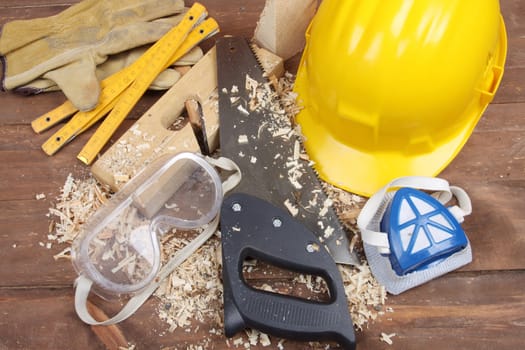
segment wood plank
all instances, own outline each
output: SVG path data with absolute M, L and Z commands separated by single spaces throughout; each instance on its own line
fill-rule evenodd
M 248 2 L 244 0 L 231 0 L 227 1 L 205 0 L 198 1 L 203 4 L 207 9 L 210 16 L 216 19 L 219 24 L 220 28 L 222 34 L 235 35 L 241 35 L 250 38 L 253 36 L 254 30 L 265 3 L 265 0 L 251 0 Z M 185 2 L 186 6 L 191 6 L 196 0 L 186 0 Z
M 0 103 L 2 106 L 2 125 L 11 125 L 30 124 L 33 120 L 58 106 L 64 102 L 65 98 L 61 91 L 52 92 L 29 96 L 25 96 L 12 92 L 6 92 L 0 93 Z M 164 93 L 160 91 L 148 91 L 141 99 L 127 117 L 129 119 L 137 119 Z
M 522 214 L 525 210 L 525 176 L 525 126 L 523 122 L 525 114 L 525 104 L 504 104 L 502 105 L 491 105 L 481 119 L 474 132 L 463 149 L 454 160 L 440 175 L 452 184 L 462 187 L 468 192 L 472 199 L 473 213 L 465 219 L 464 227 L 472 244 L 473 254 L 473 262 L 464 270 L 496 270 L 504 266 L 504 269 L 523 269 L 525 265 L 525 256 L 521 253 L 525 247 L 525 239 L 522 233 L 525 222 L 525 218 Z
M 473 246 L 474 262 L 458 272 L 452 273 L 398 296 L 390 296 L 386 305 L 395 309 L 358 333 L 358 349 L 521 349 L 523 345 L 525 303 L 524 234 L 525 162 L 524 119 L 525 103 L 522 92 L 525 84 L 525 0 L 502 0 L 501 5 L 509 37 L 509 47 L 505 76 L 493 104 L 488 108 L 465 147 L 442 175 L 452 183 L 464 187 L 472 197 L 474 212 L 463 224 Z M 83 324 L 74 313 L 72 284 L 75 274 L 69 261 L 55 262 L 51 256 L 62 248 L 56 245 L 48 250 L 38 244 L 46 239 L 48 220 L 45 214 L 69 172 L 80 175 L 89 170 L 74 159 L 88 135 L 82 136 L 51 159 L 40 152 L 40 144 L 51 134 L 34 135 L 29 125 L 31 120 L 63 101 L 62 93 L 52 93 L 28 98 L 8 93 L 0 93 L 0 212 L 0 255 L 3 259 L 0 274 L 0 349 L 100 349 L 104 347 L 87 325 Z M 158 301 L 151 299 L 131 318 L 120 325 L 127 339 L 141 349 L 167 348 L 171 349 L 194 348 L 199 345 L 206 349 L 242 349 L 245 345 L 236 346 L 220 334 L 209 335 L 211 329 L 220 329 L 221 308 L 217 306 L 217 318 L 168 332 L 167 327 L 157 316 Z M 203 2 L 221 25 L 222 33 L 251 36 L 264 1 L 220 0 Z M 58 12 L 74 1 L 4 0 L 0 5 L 0 24 L 12 19 L 37 17 Z M 258 283 L 284 284 L 289 274 L 260 274 L 252 276 Z M 148 93 L 141 106 L 130 118 L 141 116 L 160 95 Z M 325 349 L 326 343 L 315 345 L 286 341 L 284 349 Z M 396 333 L 392 347 L 379 340 L 381 332 Z M 287 62 L 287 68 L 294 70 L 297 66 L 299 56 Z M 43 192 L 48 196 L 38 202 L 34 196 Z M 272 348 L 277 348 L 277 339 L 272 338 Z M 116 308 L 100 302 L 109 311 Z M 129 119 L 120 133 L 132 124 Z M 213 38 L 203 46 L 212 47 Z M 250 349 L 268 349 L 258 345 Z
M 50 204 L 46 201 L 34 201 L 0 201 L 0 209 L 3 214 L 0 223 L 0 254 L 4 262 L 0 266 L 0 287 L 58 286 L 71 285 L 76 277 L 71 261 L 63 260 L 55 261 L 53 257 L 70 245 L 54 243 L 51 247 L 47 247 L 50 219 L 46 216 Z
M 49 5 L 42 5 L 42 2 L 34 1 L 24 1 L 8 0 L 0 4 L 0 25 L 3 25 L 9 21 L 35 18 L 52 16 L 62 11 L 67 8 L 70 4 L 65 4 L 55 0 L 51 1 Z
M 192 99 L 199 101 L 201 107 L 209 149 L 212 153 L 218 148 L 218 124 L 216 64 L 215 46 L 213 47 L 173 86 L 158 99 L 147 112 L 134 123 L 133 130 L 129 129 L 118 139 L 117 144 L 107 149 L 91 167 L 92 174 L 100 183 L 107 184 L 115 191 L 121 188 L 127 180 L 157 157 L 165 153 L 186 151 L 193 152 L 200 152 L 198 143 L 190 124 L 172 130 L 169 128 L 177 119 L 185 109 L 185 101 Z M 257 53 L 260 62 L 266 72 L 274 72 L 275 78 L 279 78 L 284 74 L 282 59 L 263 49 L 259 49 Z
M 473 201 L 474 213 L 466 219 L 465 228 L 472 243 L 474 260 L 465 270 L 486 270 L 523 269 L 525 262 L 522 252 L 525 246 L 521 229 L 525 223 L 522 215 L 525 204 L 522 200 L 525 193 L 523 177 L 524 162 L 523 147 L 516 152 L 515 138 L 523 136 L 523 130 L 509 117 L 516 109 L 498 106 L 497 111 L 501 112 L 507 131 L 503 134 L 494 130 L 496 122 L 489 117 L 473 135 L 458 157 L 442 175 L 452 183 L 464 187 L 470 194 Z M 75 162 L 73 148 L 80 149 L 83 139 L 72 145 L 60 155 L 49 158 L 39 151 L 33 142 L 11 143 L 18 151 L 0 151 L 0 161 L 9 164 L 11 169 L 3 166 L 0 171 L 0 208 L 6 216 L 0 223 L 0 231 L 4 233 L 1 239 L 0 250 L 5 258 L 15 263 L 0 270 L 0 280 L 9 281 L 10 285 L 69 283 L 75 277 L 68 264 L 57 264 L 50 257 L 62 249 L 55 247 L 52 251 L 40 248 L 40 242 L 46 242 L 48 224 L 47 211 Z M 23 135 L 19 127 L 5 127 L 0 130 L 11 130 L 10 134 Z M 80 165 L 74 167 L 77 175 L 85 174 L 86 168 Z M 35 200 L 36 193 L 44 193 L 48 198 L 43 201 Z M 64 279 L 59 273 L 65 269 L 69 272 Z M 502 169 L 508 169 L 510 163 L 514 171 L 499 172 Z M 506 155 L 509 151 L 514 153 L 514 159 Z M 520 114 L 516 112 L 515 117 L 519 118 Z M 18 172 L 12 172 L 13 166 Z M 13 249 L 13 244 L 19 248 Z
M 508 37 L 508 49 L 507 53 L 506 66 L 505 64 L 506 69 L 510 69 L 519 67 L 523 67 L 525 64 L 525 48 L 521 43 L 525 35 L 525 29 L 524 32 L 521 36 Z
M 174 131 L 168 129 L 177 119 L 185 109 L 185 101 L 192 99 L 198 100 L 201 105 L 210 151 L 214 151 L 218 144 L 218 120 L 216 98 L 217 76 L 215 47 L 213 48 L 196 64 L 143 115 L 135 122 L 133 130 L 128 130 L 118 142 L 120 146 L 124 143 L 126 150 L 118 147 L 110 147 L 91 167 L 92 173 L 101 183 L 109 185 L 115 191 L 122 187 L 125 181 L 120 180 L 118 175 L 130 178 L 146 165 L 163 154 L 183 151 L 192 152 L 200 152 L 199 145 L 192 128 L 189 124 L 182 128 Z
M 305 32 L 317 9 L 318 5 L 318 0 L 267 0 L 254 33 L 254 42 L 260 46 L 271 51 L 286 60 L 302 51 L 305 44 Z
M 500 0 L 500 6 L 501 10 L 505 23 L 507 34 L 509 38 L 517 38 L 525 36 L 525 22 L 522 20 L 525 15 L 523 8 L 523 0 Z
M 9 165 L 0 168 L 0 200 L 25 200 L 34 199 L 37 193 L 44 193 L 49 199 L 54 199 L 63 185 L 67 175 L 71 173 L 78 178 L 84 178 L 89 175 L 89 168 L 76 159 L 76 155 L 91 136 L 95 129 L 90 130 L 76 138 L 53 156 L 49 157 L 41 149 L 42 144 L 56 129 L 51 130 L 40 135 L 35 134 L 29 125 L 8 125 L 0 128 L 0 163 Z M 103 151 L 109 147 L 134 123 L 130 120 L 126 120 L 119 128 Z
M 381 332 L 398 334 L 392 338 L 394 344 L 387 349 L 515 349 L 523 347 L 523 333 L 525 329 L 525 319 L 523 315 L 525 308 L 525 297 L 523 293 L 525 286 L 525 275 L 522 270 L 514 272 L 498 272 L 482 274 L 453 273 L 398 296 L 389 298 L 388 304 L 395 311 L 370 326 L 359 339 L 361 348 L 366 349 L 387 348 L 385 344 L 378 346 L 376 342 Z
M 72 289 L 47 289 L 29 290 L 6 289 L 0 288 L 0 338 L 0 349 L 49 349 L 64 350 L 73 348 L 80 349 L 105 349 L 100 342 L 87 326 L 80 321 L 76 315 L 73 308 Z
M 525 102 L 525 88 L 524 84 L 525 80 L 525 66 L 517 66 L 515 67 L 506 67 L 502 81 L 500 86 L 496 94 L 492 103 L 494 104 L 515 103 L 521 103 Z
M 472 215 L 466 219 L 465 227 L 473 246 L 474 261 L 463 269 L 469 271 L 515 269 L 524 269 L 525 257 L 521 252 L 525 249 L 525 243 L 521 229 L 525 224 L 522 213 L 525 209 L 524 197 L 525 193 L 523 177 L 525 166 L 525 155 L 522 135 L 525 127 L 520 123 L 525 109 L 523 105 L 496 105 L 490 107 L 463 150 L 442 175 L 452 183 L 464 187 L 472 197 L 474 210 Z M 40 248 L 39 243 L 46 241 L 48 219 L 46 213 L 72 168 L 77 175 L 86 175 L 87 169 L 78 163 L 74 156 L 88 136 L 83 136 L 54 157 L 48 158 L 39 149 L 39 142 L 29 141 L 33 136 L 28 127 L 12 126 L 0 129 L 4 140 L 12 140 L 0 146 L 0 161 L 16 168 L 16 173 L 4 166 L 0 171 L 0 187 L 2 212 L 9 215 L 0 224 L 0 230 L 10 235 L 1 239 L 0 250 L 9 260 L 18 262 L 0 272 L 0 280 L 10 281 L 11 285 L 43 284 L 70 283 L 74 275 L 68 263 L 58 265 L 49 257 L 61 250 L 58 246 L 50 251 Z M 35 201 L 35 193 L 46 193 L 46 201 Z M 60 271 L 68 271 L 66 278 L 61 278 Z M 16 250 L 11 248 L 14 243 L 20 248 Z
M 251 0 L 249 4 L 242 0 L 218 1 L 210 0 L 201 0 L 199 2 L 206 6 L 210 16 L 214 17 L 221 25 L 222 31 L 234 35 L 253 33 L 258 17 L 264 6 L 264 0 Z M 58 13 L 70 6 L 81 1 L 66 1 L 52 0 L 44 2 L 40 0 L 3 0 L 0 6 L 0 25 L 12 20 L 38 18 L 50 16 Z M 185 5 L 189 7 L 196 1 L 194 0 L 186 0 Z
M 80 0 L 67 1 L 55 0 L 47 0 L 44 2 L 40 0 L 3 0 L 0 8 L 17 8 L 40 7 L 45 7 L 64 6 L 68 6 L 75 3 L 79 2 Z
M 364 330 L 357 332 L 358 349 L 460 349 L 473 348 L 473 344 L 482 349 L 521 349 L 525 320 L 523 313 L 525 309 L 525 275 L 521 272 L 496 272 L 483 274 L 453 273 L 398 296 L 389 298 L 388 306 L 393 308 L 393 312 L 387 312 Z M 21 348 L 64 349 L 71 345 L 71 334 L 75 334 L 75 349 L 100 349 L 100 343 L 90 335 L 88 326 L 79 321 L 73 311 L 72 289 L 42 289 L 24 290 L 0 288 L 0 341 L 0 348 Z M 221 333 L 221 308 L 217 308 L 219 319 L 194 322 L 190 327 L 178 328 L 173 333 L 167 332 L 167 326 L 157 316 L 158 301 L 150 299 L 135 315 L 119 325 L 125 336 L 138 349 L 153 349 L 158 348 L 181 349 L 199 345 L 206 349 L 242 349 L 247 337 L 241 333 L 229 341 L 220 334 L 210 334 L 211 329 Z M 324 349 L 328 343 L 310 344 L 302 342 L 286 341 L 283 347 L 288 350 L 301 349 Z M 379 340 L 381 333 L 396 333 L 391 347 Z M 118 308 L 105 302 L 96 302 L 109 313 Z M 270 337 L 272 344 L 271 348 L 277 348 L 278 338 Z M 242 336 L 243 340 L 240 346 L 234 346 L 233 341 Z M 267 349 L 259 344 L 249 349 Z M 28 318 L 32 314 L 39 317 Z
M 0 152 L 0 160 L 8 162 L 10 168 L 4 167 L 0 170 L 0 176 L 3 176 L 0 181 L 0 190 L 4 191 L 1 197 L 1 201 L 23 199 L 28 200 L 35 199 L 36 194 L 44 194 L 51 200 L 57 196 L 69 173 L 74 173 L 80 175 L 80 171 L 76 172 L 73 170 L 78 162 L 73 154 L 69 152 L 67 159 L 65 156 L 48 159 L 41 151 L 37 150 L 24 154 L 21 152 L 8 151 Z M 82 169 L 85 175 L 88 169 Z M 79 166 L 75 168 L 80 170 Z
M 64 148 L 61 152 L 52 157 L 47 156 L 40 148 L 41 144 L 48 136 L 34 135 L 30 126 L 5 126 L 0 129 L 0 136 L 6 137 L 0 142 L 0 163 L 9 165 L 0 168 L 0 200 L 26 200 L 35 199 L 36 194 L 43 193 L 51 199 L 55 198 L 69 173 L 79 176 L 87 176 L 89 170 L 76 159 L 76 155 L 89 137 L 89 133 L 82 135 Z M 19 136 L 9 138 L 15 134 Z

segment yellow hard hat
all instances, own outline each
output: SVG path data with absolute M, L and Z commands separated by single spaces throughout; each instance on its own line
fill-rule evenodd
M 368 197 L 394 178 L 413 175 L 434 176 L 450 163 L 465 143 L 488 104 L 492 100 L 502 78 L 507 47 L 505 27 L 497 0 L 323 0 L 306 34 L 307 42 L 298 71 L 295 86 L 299 104 L 305 108 L 296 117 L 305 138 L 305 147 L 321 178 L 339 187 Z

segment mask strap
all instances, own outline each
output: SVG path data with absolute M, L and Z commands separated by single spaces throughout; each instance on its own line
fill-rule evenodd
M 126 319 L 136 312 L 141 305 L 151 296 L 165 278 L 169 275 L 182 263 L 207 241 L 214 233 L 217 230 L 219 222 L 219 215 L 217 215 L 196 238 L 172 255 L 170 259 L 161 269 L 157 277 L 151 284 L 138 294 L 134 295 L 116 315 L 104 321 L 97 321 L 92 317 L 87 308 L 87 301 L 93 282 L 81 274 L 75 281 L 75 309 L 80 319 L 84 322 L 91 325 L 101 325 L 103 326 L 116 324 Z M 225 170 L 234 171 L 222 184 L 224 194 L 233 188 L 240 182 L 241 176 L 240 168 L 230 159 L 223 157 L 216 159 L 205 157 L 210 164 Z
M 368 200 L 358 217 L 357 222 L 363 242 L 370 245 L 376 246 L 381 254 L 390 254 L 390 247 L 387 233 L 375 231 L 368 228 L 371 222 L 380 220 L 385 211 L 388 204 L 393 195 L 398 188 L 407 187 L 436 192 L 432 195 L 443 204 L 449 201 L 454 194 L 458 200 L 458 205 L 448 208 L 449 210 L 459 222 L 463 222 L 463 217 L 471 213 L 471 204 L 470 199 L 464 190 L 458 187 L 452 186 L 444 179 L 429 177 L 412 176 L 400 178 L 394 180 L 382 188 Z
M 464 221 L 464 217 L 470 215 L 472 212 L 472 207 L 470 198 L 466 192 L 462 188 L 455 186 L 450 186 L 450 190 L 453 196 L 457 199 L 458 204 L 447 208 L 460 224 Z

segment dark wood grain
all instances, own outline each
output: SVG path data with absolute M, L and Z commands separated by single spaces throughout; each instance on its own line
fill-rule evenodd
M 523 344 L 523 333 L 525 326 L 525 317 L 523 313 L 525 280 L 524 273 L 515 271 L 480 274 L 462 273 L 453 273 L 396 297 L 389 298 L 388 304 L 394 310 L 368 326 L 366 330 L 357 333 L 359 348 L 366 349 L 520 349 Z M 0 308 L 3 316 L 0 320 L 0 338 L 5 349 L 71 349 L 73 344 L 75 349 L 103 349 L 102 344 L 74 314 L 71 288 L 45 289 L 4 289 L 0 290 Z M 141 308 L 135 316 L 118 325 L 130 342 L 136 345 L 136 349 L 184 349 L 190 346 L 200 345 L 207 349 L 229 349 L 236 348 L 221 335 L 210 335 L 209 331 L 217 327 L 217 323 L 212 320 L 202 323 L 197 322 L 190 328 L 198 332 L 187 332 L 184 328 L 169 333 L 165 324 L 156 317 L 156 302 L 152 299 Z M 285 341 L 285 349 L 324 349 L 327 344 L 312 344 L 301 342 Z M 393 346 L 389 346 L 379 341 L 382 332 L 389 334 L 395 333 Z M 271 349 L 276 349 L 279 339 L 271 338 L 272 344 Z
M 378 346 L 373 335 L 379 336 L 380 332 L 395 333 L 394 346 L 388 348 L 403 349 L 517 349 L 523 346 L 523 332 L 525 328 L 525 318 L 523 312 L 525 298 L 523 291 L 525 284 L 525 277 L 522 271 L 515 272 L 473 273 L 454 273 L 390 299 L 388 304 L 394 309 L 393 313 L 370 326 L 360 340 L 363 349 L 387 348 L 386 346 Z
M 468 266 L 398 296 L 389 296 L 386 306 L 394 309 L 357 332 L 358 349 L 522 349 L 525 343 L 525 159 L 525 0 L 502 0 L 501 5 L 508 35 L 508 50 L 505 75 L 493 102 L 487 109 L 464 148 L 441 175 L 453 184 L 465 188 L 473 200 L 473 214 L 465 219 L 464 227 L 472 244 L 474 259 Z M 27 97 L 1 91 L 0 96 L 0 259 L 0 349 L 102 349 L 123 339 L 107 330 L 93 330 L 79 320 L 74 311 L 72 285 L 76 275 L 70 262 L 65 260 L 54 261 L 53 256 L 65 247 L 54 244 L 50 249 L 41 246 L 47 239 L 49 219 L 46 215 L 69 173 L 77 177 L 87 176 L 90 169 L 76 160 L 75 156 L 93 131 L 80 136 L 53 157 L 47 157 L 39 147 L 56 129 L 35 135 L 29 125 L 32 120 L 65 100 L 60 92 Z M 211 329 L 220 329 L 221 308 L 217 306 L 217 318 L 202 323 L 194 321 L 190 327 L 177 329 L 171 334 L 166 324 L 157 316 L 158 300 L 151 298 L 134 316 L 118 325 L 122 335 L 139 349 L 191 349 L 201 345 L 203 349 L 242 349 L 220 334 L 209 334 Z M 264 5 L 264 0 L 201 0 L 212 16 L 218 20 L 222 35 L 230 34 L 251 37 L 259 15 Z M 0 4 L 0 26 L 10 20 L 48 16 L 59 12 L 78 1 L 40 0 L 3 0 Z M 254 284 L 266 283 L 286 289 L 291 283 L 292 274 L 280 271 L 270 273 L 260 270 L 248 276 Z M 113 142 L 158 99 L 161 93 L 148 92 L 113 138 Z M 324 349 L 328 343 L 318 344 L 285 341 L 284 349 Z M 94 303 L 109 315 L 118 310 L 115 305 L 95 298 Z M 391 347 L 378 339 L 382 333 L 395 333 Z M 299 56 L 285 63 L 292 72 L 297 68 Z M 251 346 L 251 349 L 277 349 L 278 339 L 273 338 L 271 347 Z M 213 40 L 208 40 L 203 46 L 206 50 L 213 45 Z M 46 199 L 36 200 L 35 195 L 45 193 Z

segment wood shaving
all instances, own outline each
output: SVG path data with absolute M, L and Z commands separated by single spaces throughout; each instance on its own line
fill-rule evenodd
M 294 205 L 293 205 L 289 199 L 286 199 L 286 201 L 284 203 L 285 206 L 291 215 L 295 217 L 298 213 L 298 208 Z
M 217 233 L 168 277 L 155 292 L 155 296 L 159 299 L 158 316 L 166 322 L 169 332 L 181 328 L 193 333 L 192 322 L 196 321 L 208 323 L 210 330 L 210 336 L 222 335 L 223 291 L 221 279 L 221 258 L 220 233 Z M 107 187 L 100 185 L 92 176 L 76 180 L 69 174 L 53 208 L 48 209 L 51 218 L 48 240 L 62 245 L 63 250 L 54 257 L 58 259 L 70 257 L 71 243 L 78 234 L 82 226 L 102 204 L 106 202 L 113 194 Z M 386 291 L 374 278 L 367 264 L 358 267 L 342 265 L 338 266 L 342 276 L 350 311 L 356 330 L 362 330 L 368 322 L 372 322 L 385 312 L 393 312 L 392 308 L 385 308 Z M 326 205 L 333 205 L 345 226 L 356 232 L 356 218 L 366 199 L 326 184 L 324 189 L 330 200 Z M 280 107 L 274 111 L 276 115 L 293 116 L 300 110 L 295 104 L 296 94 L 292 92 L 294 76 L 287 73 L 279 81 L 282 93 Z M 173 232 L 165 235 L 161 243 L 163 263 L 175 251 L 192 239 Z M 224 339 L 226 344 L 232 344 L 249 348 L 257 340 L 263 346 L 271 346 L 271 337 L 262 333 L 248 333 L 232 340 Z M 303 283 L 312 293 L 324 293 L 327 285 L 315 278 L 298 277 L 297 283 Z M 292 179 L 298 179 L 297 159 L 308 160 L 306 155 L 296 148 L 290 161 L 289 173 Z M 275 137 L 290 137 L 297 129 L 277 123 L 269 126 Z M 259 108 L 278 108 L 270 104 L 265 104 L 265 98 L 261 94 Z M 352 238 L 351 246 L 362 250 L 360 241 L 356 235 Z M 291 200 L 287 198 L 286 205 L 291 214 L 297 210 Z M 285 339 L 275 339 L 275 348 L 284 349 Z M 381 340 L 386 342 L 395 335 L 387 334 Z M 312 193 L 311 204 L 317 203 L 316 193 Z M 142 137 L 151 137 L 138 130 L 134 130 Z M 121 178 L 125 182 L 130 178 Z M 128 146 L 122 143 L 123 148 Z
M 387 343 L 388 345 L 392 345 L 393 344 L 392 337 L 396 336 L 396 333 L 387 334 L 382 332 L 381 334 L 380 341 Z
M 245 86 L 246 90 L 250 91 L 250 96 L 254 96 L 256 95 L 256 91 L 259 85 L 257 81 L 249 76 L 250 75 L 246 75 L 246 79 Z
M 258 83 L 246 75 L 246 87 L 249 93 L 250 100 L 248 104 L 258 112 L 270 116 L 260 127 L 258 134 L 259 138 L 263 131 L 268 133 L 275 138 L 281 137 L 289 140 L 292 136 L 296 139 L 293 143 L 293 149 L 286 156 L 286 173 L 279 174 L 282 179 L 287 178 L 289 182 L 295 189 L 297 193 L 290 193 L 288 198 L 283 198 L 285 206 L 292 216 L 298 216 L 302 210 L 310 210 L 302 203 L 309 203 L 310 208 L 324 207 L 319 216 L 325 216 L 332 202 L 318 203 L 320 196 L 316 193 L 304 192 L 306 177 L 306 167 L 311 165 L 307 156 L 302 152 L 300 141 L 303 137 L 297 133 L 298 129 L 293 126 L 293 121 L 299 109 L 295 103 L 297 95 L 293 91 L 294 75 L 286 74 L 279 81 L 279 89 L 273 89 L 270 83 Z M 323 231 L 325 238 L 332 237 L 333 228 L 322 227 L 324 220 L 320 220 L 319 230 Z M 300 195 L 301 201 L 297 200 Z
M 237 108 L 242 114 L 246 115 L 246 116 L 250 114 L 248 110 L 243 106 L 242 105 L 238 105 Z
M 119 346 L 119 348 L 117 349 L 122 350 L 135 350 L 135 345 L 130 345 L 129 347 L 125 347 Z
M 266 347 L 271 345 L 271 343 L 270 339 L 268 335 L 264 333 L 260 333 L 259 337 L 260 341 L 260 344 L 264 347 Z
M 141 170 L 150 164 L 156 159 L 163 155 L 173 153 L 179 153 L 183 151 L 188 151 L 193 149 L 192 143 L 187 140 L 182 141 L 169 137 L 160 137 L 147 131 L 143 125 L 139 123 L 135 123 L 126 134 L 126 139 L 121 139 L 114 144 L 95 164 L 98 168 L 100 174 L 106 174 L 106 181 L 111 182 L 112 189 L 119 189 Z M 212 108 L 218 111 L 218 91 L 214 90 L 201 104 L 205 108 Z M 179 115 L 168 128 L 170 130 L 178 130 L 186 125 L 187 119 L 183 115 Z M 214 125 L 207 130 L 211 136 L 218 129 L 218 125 Z
M 334 229 L 333 227 L 327 227 L 324 231 L 323 237 L 326 239 L 330 238 L 335 230 Z
M 386 301 L 386 289 L 378 283 L 373 276 L 368 265 L 365 263 L 357 267 L 342 265 L 338 265 L 340 271 L 342 275 L 345 291 L 349 304 L 350 311 L 354 325 L 357 330 L 362 330 L 364 325 L 371 321 L 376 320 L 380 315 L 379 311 L 382 309 Z
M 49 209 L 48 217 L 52 217 L 52 221 L 49 227 L 50 231 L 49 240 L 59 243 L 70 243 L 75 239 L 79 232 L 81 227 L 95 212 L 103 203 L 107 201 L 112 194 L 108 188 L 98 183 L 94 178 L 90 177 L 82 179 L 74 179 L 71 173 L 69 174 L 54 207 Z M 68 250 L 66 249 L 58 255 L 60 258 L 67 257 Z
M 232 97 L 230 97 L 230 100 L 231 104 L 235 106 L 236 105 L 241 101 L 240 97 L 236 96 Z
M 160 286 L 154 294 L 160 298 L 159 317 L 167 323 L 172 331 L 180 327 L 190 327 L 193 320 L 211 322 L 217 328 L 222 328 L 221 313 L 217 311 L 222 308 L 222 285 L 220 277 L 220 260 L 217 260 L 217 250 L 221 250 L 219 237 L 213 237 L 174 271 Z M 165 260 L 173 252 L 180 248 L 182 240 L 173 234 L 162 241 L 162 250 Z
M 363 262 L 361 266 L 357 267 L 342 265 L 338 265 L 341 272 L 349 305 L 350 312 L 356 329 L 361 331 L 368 322 L 373 321 L 382 314 L 381 310 L 386 303 L 386 290 L 374 278 L 367 263 Z M 365 202 L 364 198 L 335 187 L 329 184 L 324 183 L 324 191 L 328 197 L 322 205 L 323 209 L 319 215 L 323 215 L 328 207 L 333 206 L 344 225 L 352 232 L 357 232 L 356 222 L 357 216 Z M 295 117 L 300 110 L 296 103 L 297 95 L 293 90 L 294 76 L 287 72 L 284 77 L 279 80 L 280 89 L 282 93 L 280 97 L 280 102 L 285 114 L 291 118 Z M 354 234 L 351 241 L 351 248 L 362 249 L 362 245 L 358 235 Z M 306 281 L 308 288 L 319 293 L 323 291 L 324 285 L 316 285 Z M 293 161 L 297 159 L 297 155 L 303 160 L 309 161 L 308 156 L 295 148 Z M 326 236 L 330 236 L 333 228 L 323 228 Z M 293 133 L 300 136 L 300 129 L 297 127 L 293 129 Z M 318 201 L 313 193 L 311 201 L 314 206 Z M 287 202 L 287 209 L 293 208 L 292 202 Z M 278 129 L 274 132 L 282 134 L 282 130 Z
M 247 135 L 239 135 L 238 139 L 238 143 L 241 144 L 246 144 L 248 143 L 248 139 Z

